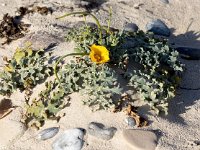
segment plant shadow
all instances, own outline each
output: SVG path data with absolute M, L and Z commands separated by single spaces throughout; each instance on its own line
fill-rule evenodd
M 177 47 L 181 46 L 182 47 L 186 47 L 199 48 L 200 46 L 200 30 L 199 32 L 193 31 L 187 31 L 183 34 L 175 35 L 175 31 L 177 31 L 173 28 L 170 29 L 172 34 L 169 39 L 169 43 L 173 44 L 172 45 L 172 46 Z
M 200 76 L 199 78 L 200 72 L 200 60 L 191 60 L 181 59 L 180 57 L 180 61 L 185 65 L 185 70 L 183 73 L 182 80 L 180 86 L 177 90 L 176 96 L 171 101 L 170 99 L 169 106 L 168 115 L 166 116 L 162 115 L 160 116 L 167 119 L 171 122 L 174 122 L 180 124 L 186 125 L 187 124 L 182 116 L 185 113 L 190 110 L 192 105 L 196 105 L 195 104 L 200 98 Z M 186 33 L 178 35 L 172 35 L 169 40 L 170 43 L 173 43 L 172 47 L 180 47 L 178 46 L 185 47 L 189 47 L 196 48 L 200 47 L 200 32 L 191 31 L 187 31 Z M 175 32 L 175 29 L 171 29 L 172 32 Z

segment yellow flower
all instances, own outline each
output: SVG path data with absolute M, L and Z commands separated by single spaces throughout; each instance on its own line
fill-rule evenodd
M 108 62 L 110 60 L 109 55 L 109 51 L 105 48 L 107 47 L 101 46 L 100 46 L 93 44 L 90 48 L 91 50 L 89 55 L 93 63 L 94 62 L 99 63 L 99 64 Z

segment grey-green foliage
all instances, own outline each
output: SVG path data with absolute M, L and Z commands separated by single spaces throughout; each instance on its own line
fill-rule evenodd
M 65 90 L 66 91 L 71 92 L 75 91 L 79 91 L 83 94 L 85 94 L 89 96 L 89 97 L 83 100 L 84 104 L 89 106 L 93 108 L 93 110 L 103 109 L 107 109 L 113 107 L 115 102 L 111 97 L 115 94 L 120 94 L 121 90 L 118 85 L 117 81 L 117 77 L 114 71 L 111 69 L 105 64 L 98 65 L 94 63 L 92 63 L 82 59 L 79 60 L 75 62 L 73 61 L 69 64 L 63 65 L 59 72 L 61 85 Z
M 23 48 L 18 48 L 13 56 L 10 60 L 6 60 L 6 63 L 4 69 L 0 74 L 0 94 L 5 95 L 9 95 L 13 93 L 16 89 L 20 89 L 21 90 L 33 88 L 34 86 L 43 81 L 49 76 L 52 74 L 52 68 L 48 63 L 49 57 L 50 59 L 50 54 L 48 53 L 47 52 L 45 56 L 43 50 L 37 51 L 33 51 L 31 47 L 31 45 L 28 45 Z
M 56 120 L 58 121 L 60 118 L 61 117 L 57 115 L 59 111 L 66 107 L 68 105 L 68 101 L 64 98 L 67 94 L 63 88 L 59 86 L 58 82 L 54 81 L 49 81 L 51 82 L 46 82 L 45 85 L 46 88 L 42 91 L 40 93 L 37 98 L 32 100 L 30 104 L 30 100 L 26 101 L 26 110 L 23 116 L 23 118 L 22 122 L 23 122 L 29 127 L 35 127 L 39 128 L 44 125 L 44 124 L 47 119 Z
M 85 26 L 80 28 L 75 28 L 71 30 L 69 30 L 66 36 L 66 41 L 71 41 L 73 40 L 76 44 L 75 50 L 79 52 L 84 52 L 88 53 L 90 52 L 89 45 L 91 45 L 98 42 L 98 38 L 97 29 L 93 28 L 92 28 L 89 26 Z
M 140 32 L 134 34 L 129 36 L 134 42 L 134 44 L 126 50 L 128 59 L 133 60 L 135 64 L 136 62 L 142 66 L 132 71 L 131 75 L 129 75 L 130 79 L 129 85 L 133 86 L 140 93 L 141 99 L 148 103 L 152 109 L 154 109 L 158 113 L 163 110 L 167 114 L 168 106 L 168 101 L 175 96 L 175 91 L 180 81 L 181 73 L 183 70 L 183 66 L 178 59 L 179 53 L 173 49 L 169 47 L 166 41 L 159 40 L 154 38 L 151 34 L 146 33 Z M 142 39 L 137 39 L 140 37 Z
M 169 99 L 174 97 L 175 95 L 175 91 L 176 85 L 169 81 L 167 77 L 166 76 L 161 74 L 158 76 L 157 77 L 151 76 L 150 75 L 146 73 L 142 73 L 141 71 L 133 71 L 133 72 L 130 78 L 129 85 L 133 86 L 139 93 L 140 95 L 141 100 L 145 101 L 156 113 L 159 113 L 160 111 L 164 111 L 166 114 L 168 110 L 168 101 Z
M 66 107 L 68 103 L 65 99 L 65 97 L 74 92 L 79 91 L 83 94 L 88 95 L 87 99 L 83 100 L 84 104 L 90 106 L 95 110 L 100 109 L 107 109 L 113 107 L 115 102 L 111 97 L 115 94 L 120 94 L 121 90 L 117 84 L 117 77 L 112 69 L 111 69 L 106 65 L 99 65 L 86 61 L 87 58 L 83 59 L 77 58 L 76 62 L 75 60 L 68 64 L 62 65 L 58 73 L 60 81 L 56 80 L 45 83 L 46 88 L 42 91 L 40 93 L 37 98 L 31 101 L 31 103 L 29 99 L 26 104 L 26 111 L 23 117 L 23 121 L 28 127 L 33 126 L 39 128 L 44 125 L 45 121 L 48 119 L 52 119 L 59 120 L 60 116 L 56 115 L 60 110 Z
M 83 52 L 89 52 L 89 48 L 92 44 L 103 45 L 110 51 L 110 64 L 115 65 L 124 70 L 125 74 L 125 78 L 129 80 L 129 85 L 136 89 L 141 95 L 141 99 L 148 103 L 152 109 L 156 110 L 156 112 L 163 111 L 167 112 L 168 100 L 174 97 L 176 88 L 178 85 L 181 77 L 181 73 L 183 70 L 183 66 L 178 59 L 179 55 L 177 51 L 170 47 L 165 39 L 161 39 L 155 38 L 152 33 L 144 33 L 143 31 L 131 32 L 127 32 L 116 30 L 113 31 L 109 30 L 110 31 L 103 30 L 102 43 L 100 43 L 95 39 L 99 39 L 99 29 L 87 26 L 79 29 L 75 29 L 69 33 L 66 40 L 74 40 L 76 43 L 76 49 Z M 148 82 L 148 85 L 145 85 L 145 82 Z

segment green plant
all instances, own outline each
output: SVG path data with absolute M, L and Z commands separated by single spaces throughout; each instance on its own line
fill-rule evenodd
M 117 82 L 117 78 L 116 73 L 105 64 L 99 65 L 86 61 L 87 58 L 83 59 L 79 59 L 75 62 L 76 61 L 73 61 L 69 64 L 64 65 L 60 70 L 61 71 L 57 74 L 60 74 L 60 84 L 64 89 L 66 91 L 70 93 L 75 91 L 79 91 L 83 94 L 85 94 L 89 96 L 85 99 L 83 101 L 84 104 L 89 106 L 93 108 L 93 110 L 104 109 L 108 109 L 115 106 L 114 105 L 115 101 L 111 98 L 116 94 L 120 94 L 121 90 Z
M 66 96 L 66 94 L 63 88 L 60 87 L 58 83 L 50 81 L 45 83 L 45 90 L 41 91 L 37 98 L 32 100 L 30 103 L 30 99 L 27 99 L 26 102 L 26 110 L 23 117 L 22 122 L 23 122 L 29 127 L 36 127 L 38 128 L 44 125 L 46 119 L 56 120 L 59 121 L 60 117 L 61 116 L 57 115 L 59 111 L 66 107 L 69 103 L 69 99 L 66 100 L 64 97 Z
M 68 103 L 64 98 L 70 94 L 78 91 L 89 96 L 83 100 L 83 103 L 93 108 L 93 110 L 103 109 L 107 109 L 111 108 L 115 106 L 115 101 L 111 98 L 116 94 L 120 94 L 121 90 L 117 84 L 117 77 L 114 71 L 104 64 L 103 65 L 99 65 L 89 62 L 84 59 L 76 58 L 76 61 L 72 61 L 68 64 L 62 65 L 58 72 L 59 80 L 55 80 L 50 82 L 46 82 L 46 88 L 39 94 L 37 99 L 33 99 L 31 102 L 29 98 L 26 101 L 26 110 L 24 114 L 23 121 L 28 127 L 33 126 L 38 128 L 42 126 L 45 122 L 45 120 L 50 119 L 54 119 L 56 120 L 60 118 L 57 114 L 60 110 L 66 107 Z
M 80 28 L 76 28 L 69 31 L 66 37 L 66 41 L 75 41 L 77 53 L 66 54 L 58 59 L 53 68 L 48 62 L 50 58 L 50 53 L 42 50 L 37 51 L 33 51 L 30 44 L 26 44 L 25 48 L 18 48 L 10 60 L 5 59 L 6 63 L 4 69 L 0 74 L 0 94 L 9 96 L 17 89 L 31 91 L 36 85 L 45 81 L 47 77 L 53 75 L 53 69 L 55 75 L 55 80 L 45 83 L 45 89 L 41 91 L 37 98 L 31 100 L 29 94 L 25 94 L 26 106 L 22 121 L 29 126 L 41 127 L 47 119 L 51 119 L 60 120 L 58 112 L 67 106 L 70 102 L 64 98 L 74 92 L 80 92 L 87 96 L 82 102 L 94 110 L 105 109 L 110 109 L 119 105 L 120 99 L 114 99 L 114 96 L 121 95 L 122 91 L 126 93 L 126 88 L 120 86 L 120 82 L 117 78 L 122 78 L 127 81 L 125 86 L 129 86 L 132 90 L 137 91 L 140 95 L 140 99 L 150 106 L 156 113 L 163 111 L 167 114 L 168 108 L 168 100 L 174 97 L 176 88 L 180 82 L 183 66 L 178 59 L 179 55 L 177 51 L 169 47 L 166 40 L 155 38 L 152 33 L 144 33 L 143 31 L 131 32 L 121 31 L 110 27 L 112 13 L 110 13 L 107 27 L 101 25 L 98 20 L 94 15 L 84 12 L 76 12 L 64 15 L 60 19 L 66 16 L 80 14 L 84 16 L 91 15 L 98 25 L 95 27 L 89 26 L 85 21 L 85 25 Z M 69 56 L 77 56 L 70 63 L 60 65 L 63 60 Z M 134 100 L 128 99 L 129 103 Z
M 52 75 L 53 68 L 48 63 L 48 61 L 50 57 L 50 53 L 46 53 L 46 56 L 44 56 L 44 51 L 42 50 L 37 51 L 33 51 L 31 46 L 32 45 L 27 43 L 25 47 L 23 48 L 17 48 L 17 49 L 12 58 L 9 61 L 7 58 L 5 59 L 6 63 L 4 69 L 0 74 L 0 94 L 3 95 L 9 95 L 13 93 L 16 89 L 25 90 L 31 89 L 37 85 L 39 83 L 43 82 L 48 76 Z
M 129 36 L 132 37 L 136 44 L 131 47 L 127 50 L 127 56 L 129 60 L 134 62 L 135 64 L 139 64 L 140 67 L 135 68 L 133 71 L 127 70 L 125 76 L 129 75 L 128 80 L 130 78 L 129 85 L 134 87 L 141 95 L 141 100 L 143 100 L 154 110 L 158 113 L 161 111 L 167 113 L 168 109 L 168 101 L 175 96 L 175 91 L 180 81 L 181 75 L 182 70 L 183 72 L 183 65 L 179 62 L 178 57 L 179 56 L 178 52 L 168 46 L 166 41 L 160 40 L 155 38 L 150 34 L 141 32 Z
M 108 22 L 108 27 L 100 26 L 98 25 L 97 27 L 89 26 L 86 22 L 84 27 L 72 29 L 66 36 L 66 40 L 69 41 L 73 40 L 76 44 L 75 50 L 79 51 L 78 52 L 87 54 L 90 52 L 90 48 L 92 44 L 102 45 L 106 47 L 110 52 L 110 60 L 109 65 L 111 68 L 115 68 L 122 69 L 122 74 L 127 81 L 129 86 L 136 90 L 141 96 L 141 100 L 145 102 L 154 110 L 158 113 L 161 111 L 167 112 L 168 104 L 168 100 L 174 97 L 176 88 L 180 82 L 181 74 L 183 70 L 183 66 L 178 59 L 179 55 L 177 51 L 167 45 L 167 40 L 155 38 L 152 33 L 145 33 L 142 31 L 133 32 L 119 31 L 119 30 L 110 28 L 110 18 Z M 90 76 L 90 73 L 87 72 L 86 76 Z M 98 99 L 94 99 L 94 103 L 98 101 Z M 98 93 L 99 97 L 104 94 Z M 81 14 L 80 12 L 73 14 Z M 101 71 L 104 73 L 104 70 Z

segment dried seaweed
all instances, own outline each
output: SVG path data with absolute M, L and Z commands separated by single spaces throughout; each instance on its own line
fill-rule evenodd
M 1 43 L 4 44 L 9 44 L 11 41 L 16 40 L 24 36 L 25 34 L 28 30 L 29 25 L 27 24 L 25 24 L 17 19 L 20 16 L 16 16 L 14 17 L 10 16 L 7 14 L 6 13 L 3 17 L 3 19 L 1 23 L 0 24 L 0 38 L 5 38 L 5 42 Z
M 3 17 L 3 19 L 0 24 L 0 38 L 5 38 L 5 41 L 1 45 L 8 44 L 14 40 L 16 40 L 25 36 L 25 34 L 28 30 L 29 24 L 24 24 L 26 23 L 21 22 L 22 17 L 27 14 L 31 13 L 35 13 L 36 12 L 42 15 L 52 14 L 53 10 L 51 8 L 45 7 L 36 6 L 30 9 L 27 7 L 20 7 L 17 12 L 18 12 L 19 15 L 15 16 L 10 16 L 9 14 L 5 14 Z
M 27 7 L 20 7 L 18 10 L 18 14 L 19 12 L 20 16 L 23 16 L 30 13 L 38 13 L 42 15 L 46 15 L 50 13 L 51 15 L 53 12 L 53 10 L 51 8 L 47 7 L 46 7 L 35 6 L 31 8 Z

